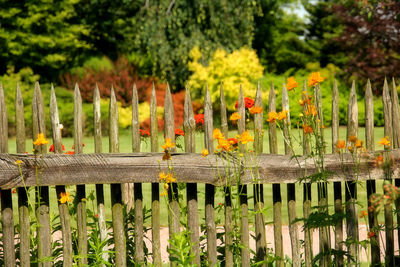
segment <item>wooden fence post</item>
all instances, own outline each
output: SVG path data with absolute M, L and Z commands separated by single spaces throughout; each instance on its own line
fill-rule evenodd
M 161 258 L 161 254 L 160 227 L 160 218 L 159 183 L 152 183 L 151 187 L 152 189 L 152 205 L 151 203 L 152 211 L 151 221 L 152 229 L 152 244 L 153 264 L 157 267 L 161 267 L 162 263 Z M 150 106 L 150 128 L 151 152 L 158 152 L 159 149 L 158 144 L 158 128 L 157 105 L 155 87 L 153 82 L 152 91 Z
M 214 210 L 215 186 L 210 184 L 205 184 L 205 219 L 207 239 L 207 251 L 209 266 L 215 266 L 217 263 L 217 255 L 216 232 Z M 210 154 L 214 153 L 213 134 L 213 113 L 210 93 L 206 84 L 204 100 L 204 129 L 205 147 L 209 152 Z
M 61 226 L 62 232 L 63 254 L 63 266 L 72 266 L 73 253 L 72 248 L 72 239 L 70 221 L 69 212 L 68 208 L 67 203 L 60 203 L 59 200 L 61 197 L 61 193 L 66 194 L 65 186 L 59 184 L 56 188 L 57 199 L 60 217 Z M 61 132 L 62 130 L 60 126 L 59 116 L 56 97 L 55 92 L 53 84 L 51 87 L 50 106 L 50 116 L 52 128 L 53 136 L 53 143 L 54 153 L 61 154 L 63 153 L 62 144 L 62 139 Z
M 391 202 L 388 202 L 384 205 L 385 223 L 386 250 L 385 253 L 385 266 L 394 266 L 394 239 L 393 216 L 393 208 Z M 390 97 L 389 90 L 386 78 L 385 78 L 382 95 L 384 116 L 384 133 L 392 143 L 393 139 L 392 114 L 392 103 Z M 392 183 L 391 174 L 385 173 L 385 183 Z M 390 149 L 390 146 L 385 146 L 385 150 Z
M 15 266 L 15 257 L 14 234 L 14 225 L 13 212 L 12 197 L 12 193 L 10 189 L 6 190 L 1 190 L 1 217 L 3 236 L 4 262 L 5 266 Z M 4 90 L 0 82 L 0 153 L 8 153 L 8 118 L 6 106 L 5 101 Z
M 365 133 L 366 147 L 367 151 L 374 151 L 374 117 L 373 98 L 371 84 L 368 78 L 365 94 Z M 378 227 L 377 213 L 376 212 L 372 207 L 370 199 L 371 196 L 376 193 L 376 184 L 375 180 L 367 180 L 366 182 L 368 210 L 368 218 L 370 231 L 377 231 Z M 371 260 L 372 266 L 376 266 L 380 265 L 380 248 L 379 243 L 380 243 L 378 235 L 375 235 L 370 238 L 371 242 Z
M 198 212 L 197 189 L 197 183 L 187 183 L 187 206 L 188 210 L 187 215 L 187 219 L 188 229 L 190 233 L 190 240 L 193 245 L 192 248 L 192 252 L 195 256 L 193 263 L 201 266 L 200 256 L 199 223 Z M 196 122 L 194 116 L 190 92 L 188 85 L 186 87 L 184 107 L 184 122 L 183 124 L 185 136 L 184 135 L 185 145 L 185 152 L 191 153 L 195 153 L 195 134 Z
M 111 192 L 112 214 L 114 242 L 115 244 L 115 263 L 117 267 L 123 267 L 127 266 L 126 255 L 126 241 L 124 225 L 123 205 L 122 198 L 122 191 L 121 184 L 111 184 Z M 113 88 L 111 88 L 110 102 L 109 113 L 109 149 L 110 153 L 119 153 L 119 140 L 118 117 L 118 108 L 115 93 Z
M 357 190 L 356 181 L 345 182 L 346 209 L 346 213 L 347 217 L 346 224 L 347 238 L 354 241 L 348 246 L 349 254 L 353 259 L 348 258 L 349 264 L 352 266 L 357 266 L 359 261 L 358 258 L 358 218 L 356 202 L 357 200 Z M 346 140 L 348 141 L 351 136 L 358 137 L 358 110 L 356 93 L 355 86 L 355 82 L 353 81 L 348 104 L 348 110 L 347 133 Z

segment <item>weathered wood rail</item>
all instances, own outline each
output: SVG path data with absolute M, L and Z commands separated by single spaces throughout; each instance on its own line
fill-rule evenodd
M 330 262 L 331 243 L 329 237 L 330 228 L 335 229 L 334 249 L 348 253 L 349 257 L 344 254 L 336 255 L 335 260 L 337 265 L 355 266 L 360 262 L 358 240 L 358 214 L 356 201 L 363 201 L 370 206 L 369 196 L 377 192 L 375 180 L 384 180 L 386 172 L 376 163 L 375 156 L 384 152 L 374 151 L 373 126 L 373 106 L 371 86 L 368 81 L 365 97 L 365 142 L 368 152 L 363 153 L 361 161 L 356 163 L 350 153 L 338 153 L 336 146 L 339 139 L 338 90 L 335 81 L 332 91 L 332 154 L 324 154 L 324 167 L 329 174 L 326 181 L 318 183 L 318 201 L 321 213 L 329 213 L 327 207 L 327 189 L 333 181 L 334 201 L 334 213 L 338 215 L 346 213 L 347 219 L 337 221 L 334 226 L 320 227 L 319 241 L 314 240 L 308 228 L 303 229 L 296 218 L 308 218 L 311 213 L 311 181 L 303 178 L 320 172 L 310 156 L 308 136 L 304 133 L 304 156 L 293 156 L 290 147 L 285 143 L 285 155 L 278 155 L 277 131 L 275 122 L 269 124 L 268 129 L 270 154 L 263 153 L 264 118 L 263 113 L 254 115 L 254 150 L 257 156 L 250 162 L 229 152 L 214 154 L 213 125 L 213 113 L 210 92 L 206 87 L 204 102 L 204 146 L 211 153 L 205 158 L 195 151 L 195 123 L 189 88 L 186 88 L 184 112 L 185 153 L 171 153 L 174 170 L 179 183 L 186 183 L 187 203 L 178 203 L 178 188 L 176 184 L 171 184 L 168 197 L 170 201 L 169 224 L 171 236 L 180 231 L 179 205 L 187 205 L 187 221 L 194 258 L 193 262 L 200 266 L 201 262 L 198 197 L 198 183 L 205 183 L 205 226 L 207 238 L 207 263 L 211 266 L 218 265 L 217 238 L 214 208 L 215 187 L 224 186 L 225 198 L 225 247 L 222 264 L 232 266 L 239 260 L 242 266 L 249 266 L 253 260 L 262 261 L 267 259 L 267 244 L 273 241 L 265 234 L 265 215 L 261 212 L 255 212 L 255 255 L 251 255 L 249 247 L 250 239 L 247 184 L 253 186 L 254 211 L 260 211 L 271 203 L 264 203 L 264 184 L 273 184 L 274 251 L 277 266 L 284 266 L 282 232 L 282 199 L 281 184 L 287 184 L 287 199 L 292 265 L 297 266 L 312 266 L 314 252 L 312 242 L 319 242 L 322 255 L 319 260 L 319 266 L 328 266 Z M 156 266 L 161 266 L 160 237 L 160 211 L 159 172 L 168 170 L 167 162 L 161 160 L 163 153 L 159 153 L 159 147 L 156 108 L 156 93 L 153 86 L 150 109 L 151 153 L 140 153 L 139 115 L 137 90 L 133 87 L 132 110 L 132 153 L 119 154 L 118 127 L 118 110 L 114 92 L 111 90 L 109 113 L 109 153 L 102 153 L 101 118 L 99 90 L 95 88 L 93 101 L 95 154 L 82 154 L 82 103 L 78 85 L 74 92 L 74 155 L 63 155 L 58 110 L 55 90 L 51 88 L 50 113 L 52 133 L 55 154 L 45 154 L 47 146 L 34 147 L 46 155 L 23 154 L 26 150 L 22 94 L 18 85 L 16 92 L 16 130 L 17 154 L 8 154 L 8 121 L 3 89 L 0 84 L 0 175 L 3 260 L 5 266 L 28 266 L 39 259 L 31 259 L 30 220 L 26 187 L 40 187 L 36 199 L 36 210 L 41 227 L 37 233 L 40 241 L 37 248 L 39 258 L 44 259 L 51 257 L 51 238 L 49 210 L 49 187 L 55 186 L 58 200 L 66 191 L 66 186 L 76 186 L 77 228 L 77 251 L 80 256 L 75 259 L 80 267 L 88 264 L 88 250 L 86 194 L 85 185 L 96 184 L 97 211 L 100 239 L 106 240 L 109 234 L 106 226 L 104 193 L 103 184 L 111 184 L 111 205 L 114 236 L 114 254 L 103 253 L 102 258 L 118 266 L 128 266 L 123 208 L 134 209 L 135 245 L 134 262 L 140 265 L 147 261 L 143 245 L 143 198 L 142 183 L 152 183 L 152 194 L 151 199 L 152 263 Z M 392 151 L 385 148 L 384 153 L 391 158 L 391 178 L 400 177 L 400 118 L 397 92 L 394 79 L 390 91 L 388 83 L 384 83 L 383 97 L 385 120 L 385 135 L 391 139 Z M 381 251 L 380 239 L 377 235 L 371 236 L 371 251 L 370 260 L 373 266 L 379 265 L 384 253 L 386 266 L 395 266 L 394 233 L 400 219 L 399 214 L 393 217 L 393 209 L 400 209 L 400 200 L 385 205 L 385 251 Z M 240 255 L 234 254 L 230 247 L 233 243 L 233 214 L 232 191 L 226 182 L 236 175 L 229 165 L 239 166 L 240 180 L 238 186 L 240 194 Z M 74 253 L 70 217 L 67 204 L 58 203 L 62 233 L 63 266 L 72 266 Z M 33 114 L 33 134 L 46 133 L 44 107 L 40 86 L 36 84 L 32 102 Z M 358 114 L 355 86 L 353 82 L 348 107 L 347 137 L 357 136 Z M 170 89 L 167 85 L 164 117 L 165 125 L 164 136 L 175 141 L 173 104 Z M 238 97 L 238 134 L 246 130 L 244 94 L 241 87 Z M 228 137 L 227 111 L 222 85 L 220 91 L 221 131 Z M 18 188 L 19 233 L 15 232 L 11 188 Z M 296 202 L 301 200 L 295 193 L 295 184 L 301 179 L 304 184 L 303 202 L 303 214 L 296 214 Z M 316 85 L 314 95 L 319 121 L 323 123 L 321 90 Z M 357 200 L 358 183 L 366 181 L 368 199 Z M 268 111 L 276 111 L 276 98 L 273 84 L 270 89 Z M 368 209 L 369 228 L 378 228 L 377 216 L 373 209 Z M 282 98 L 282 110 L 290 110 L 287 88 L 283 85 Z M 263 106 L 262 90 L 259 84 L 255 98 L 256 105 Z M 284 138 L 289 139 L 290 117 L 290 112 L 283 128 Z M 356 242 L 345 243 L 343 224 L 346 223 L 347 237 Z M 38 262 L 40 266 L 52 266 L 51 260 Z M 304 243 L 300 244 L 299 231 L 304 231 Z M 19 243 L 19 258 L 15 252 L 15 243 Z M 344 185 L 346 203 L 341 199 Z M 324 128 L 316 128 L 323 138 Z M 40 179 L 37 179 L 37 166 L 40 166 Z M 245 153 L 245 148 L 240 144 L 239 151 Z M 395 185 L 400 186 L 400 179 L 395 179 Z M 302 91 L 307 92 L 305 84 Z

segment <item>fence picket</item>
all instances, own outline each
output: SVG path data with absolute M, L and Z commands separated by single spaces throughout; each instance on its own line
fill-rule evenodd
M 162 266 L 161 255 L 161 250 L 160 227 L 160 216 L 159 187 L 159 183 L 152 183 L 151 187 L 152 193 L 152 202 L 151 206 L 152 208 L 151 215 L 152 235 L 152 244 L 153 264 L 158 267 Z M 158 152 L 158 127 L 157 106 L 156 93 L 154 84 L 153 82 L 152 89 L 152 93 L 150 103 L 150 132 L 151 152 Z
M 349 255 L 353 258 L 348 258 L 351 265 L 356 265 L 356 267 L 359 262 L 358 255 L 358 245 L 357 243 L 359 239 L 358 236 L 358 216 L 356 204 L 357 198 L 357 190 L 356 181 L 346 181 L 345 184 L 346 209 L 346 213 L 347 217 L 346 224 L 347 237 L 353 240 L 354 242 L 348 245 Z M 355 86 L 355 82 L 353 81 L 348 103 L 348 110 L 347 133 L 346 140 L 349 140 L 349 137 L 353 136 L 358 137 L 358 110 L 356 92 Z
M 118 267 L 123 267 L 127 266 L 126 253 L 126 241 L 124 225 L 123 205 L 122 198 L 122 191 L 121 184 L 111 184 L 111 194 L 112 214 L 113 232 L 115 247 L 115 265 Z M 115 93 L 112 86 L 111 91 L 109 109 L 109 153 L 119 153 L 119 145 L 118 112 L 118 108 Z
M 102 142 L 101 121 L 100 98 L 99 88 L 96 83 L 93 95 L 93 115 L 94 137 L 95 153 L 102 153 Z M 97 202 L 98 222 L 100 235 L 100 239 L 103 243 L 107 239 L 107 235 L 106 217 L 104 201 L 104 188 L 103 184 L 96 184 L 96 196 Z M 108 247 L 106 243 L 102 248 L 102 257 L 103 261 L 107 262 L 109 258 L 109 254 L 107 253 Z M 102 265 L 103 267 L 106 265 Z
M 47 258 L 51 256 L 51 232 L 49 210 L 49 186 L 41 186 L 39 185 L 36 192 L 36 196 L 37 206 L 36 210 L 38 223 L 40 226 L 38 235 L 39 239 L 38 251 L 39 259 L 42 260 Z M 32 103 L 33 138 L 35 140 L 38 134 L 42 133 L 46 136 L 44 107 L 44 104 L 40 87 L 38 82 L 36 82 L 35 87 Z M 42 145 L 40 146 L 34 146 L 34 148 L 38 154 L 47 154 L 47 145 Z M 38 265 L 44 267 L 51 266 L 50 260 L 45 260 Z
M 68 208 L 67 203 L 62 203 L 58 201 L 58 206 L 62 231 L 63 255 L 63 266 L 72 266 L 73 253 L 72 250 L 72 239 L 70 221 L 69 212 Z M 53 136 L 53 141 L 54 153 L 61 154 L 63 153 L 61 135 L 62 130 L 60 126 L 59 116 L 56 97 L 55 92 L 53 84 L 51 87 L 50 106 L 50 116 L 52 128 Z M 65 186 L 59 184 L 56 188 L 57 200 L 61 199 L 61 193 L 66 194 Z
M 332 90 L 332 153 L 339 153 L 337 146 L 339 138 L 339 93 L 336 79 L 335 78 Z M 335 213 L 339 216 L 343 214 L 344 210 L 343 211 L 342 190 L 342 182 L 333 182 L 334 196 L 334 209 Z M 341 251 L 343 248 L 343 220 L 337 220 L 337 221 L 334 227 L 335 231 L 335 249 Z M 343 255 L 336 255 L 335 261 L 337 266 L 343 266 Z
M 367 151 L 374 151 L 374 115 L 373 98 L 371 84 L 368 78 L 365 94 L 365 133 L 366 147 Z M 376 184 L 375 180 L 367 180 L 366 183 L 367 192 L 368 214 L 368 219 L 370 231 L 374 231 L 378 227 L 378 223 L 376 211 L 372 208 L 371 210 L 372 205 L 370 201 L 371 196 L 376 193 Z M 374 267 L 380 265 L 380 247 L 379 245 L 380 241 L 377 235 L 375 235 L 370 238 L 371 240 L 371 262 Z
M 275 253 L 277 257 L 277 267 L 283 267 L 284 263 L 283 245 L 282 236 L 282 214 L 281 209 L 282 203 L 281 190 L 281 186 L 277 183 L 272 184 L 273 196 L 273 210 L 274 232 L 274 239 Z M 269 142 L 270 154 L 278 154 L 277 135 L 275 122 L 271 122 L 269 125 Z M 275 92 L 274 85 L 271 83 L 269 98 L 269 112 L 276 112 Z
M 190 233 L 190 241 L 193 245 L 192 246 L 192 252 L 195 257 L 193 263 L 199 266 L 201 265 L 200 253 L 199 226 L 198 210 L 197 191 L 197 183 L 187 183 L 187 207 L 188 211 L 187 216 L 188 229 Z M 184 112 L 184 122 L 183 124 L 185 136 L 184 135 L 185 145 L 185 152 L 191 153 L 195 153 L 195 132 L 196 122 L 195 122 L 192 104 L 189 88 L 187 84 L 185 93 Z
M 264 189 L 263 184 L 259 183 L 257 174 L 256 178 L 257 178 L 253 186 L 254 198 L 255 223 L 256 254 L 256 260 L 261 261 L 267 260 L 265 225 L 265 220 L 263 212 L 264 206 Z M 263 137 L 264 133 L 263 126 L 263 112 L 258 114 L 254 114 L 254 150 L 257 155 L 263 153 Z M 255 106 L 263 107 L 262 95 L 262 91 L 259 83 L 258 82 L 255 100 Z M 267 266 L 266 262 L 261 266 Z
M 385 262 L 386 266 L 394 266 L 394 240 L 393 217 L 393 208 L 392 203 L 389 201 L 384 204 L 385 228 L 386 245 L 385 258 Z M 389 91 L 388 84 L 386 78 L 385 78 L 382 95 L 383 106 L 384 116 L 384 132 L 385 136 L 389 139 L 392 145 L 393 138 L 392 115 L 392 104 Z M 385 184 L 392 184 L 391 174 L 386 173 L 385 178 Z M 391 149 L 389 146 L 385 146 L 385 150 Z
M 215 186 L 210 184 L 205 184 L 205 217 L 207 240 L 207 253 L 210 266 L 215 266 L 217 263 L 217 252 L 216 235 L 216 231 L 214 211 Z M 206 87 L 204 101 L 204 128 L 205 148 L 209 151 L 210 155 L 214 153 L 213 134 L 213 112 L 210 93 L 207 84 Z
M 15 257 L 14 234 L 14 222 L 13 215 L 12 194 L 10 189 L 6 190 L 1 190 L 1 217 L 3 236 L 4 262 L 5 266 L 15 266 Z M 8 153 L 8 118 L 6 105 L 5 101 L 4 90 L 2 85 L 0 82 L 0 153 Z
M 18 195 L 19 224 L 20 226 L 20 263 L 21 267 L 26 267 L 30 266 L 30 222 L 28 202 L 27 193 L 28 188 L 21 187 L 17 189 Z M 26 149 L 25 130 L 24 109 L 24 105 L 21 90 L 19 84 L 17 84 L 16 94 L 15 99 L 15 110 L 16 118 L 15 116 L 16 128 L 16 152 L 21 154 L 25 153 Z
M 231 247 L 233 243 L 233 235 L 232 212 L 232 204 L 231 197 L 232 199 L 231 190 L 231 186 L 224 186 L 225 211 L 225 251 L 225 262 L 226 266 L 233 266 L 233 253 Z M 221 131 L 226 138 L 228 137 L 228 133 L 227 112 L 223 86 L 221 82 L 220 89 L 220 94 L 221 116 Z

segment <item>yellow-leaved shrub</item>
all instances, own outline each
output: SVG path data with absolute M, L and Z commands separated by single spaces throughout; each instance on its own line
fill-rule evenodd
M 223 82 L 224 93 L 228 110 L 234 111 L 236 102 L 238 98 L 240 85 L 242 85 L 244 96 L 254 98 L 257 86 L 257 81 L 263 77 L 263 68 L 254 50 L 244 47 L 229 53 L 221 49 L 216 50 L 209 62 L 207 66 L 201 63 L 202 55 L 200 49 L 196 46 L 191 51 L 190 56 L 192 60 L 188 63 L 189 70 L 193 72 L 189 79 L 189 83 L 194 99 L 202 101 L 204 94 L 205 85 L 207 84 L 211 94 L 211 100 L 215 103 L 219 98 L 219 90 L 221 82 Z

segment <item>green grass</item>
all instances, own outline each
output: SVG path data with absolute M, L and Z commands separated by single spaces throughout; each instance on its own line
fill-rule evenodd
M 272 205 L 272 187 L 269 183 L 264 186 L 264 199 L 266 210 L 266 222 L 272 222 L 273 218 Z M 132 145 L 131 136 L 126 131 L 120 134 L 120 152 L 127 153 L 132 151 Z M 204 218 L 204 196 L 205 188 L 204 184 L 198 184 L 198 202 L 200 223 Z M 302 217 L 302 213 L 303 186 L 296 183 L 296 202 L 297 216 Z M 367 202 L 365 182 L 361 182 L 358 188 L 358 197 L 361 207 L 359 210 L 367 208 Z M 281 184 L 282 196 L 282 217 L 283 223 L 287 224 L 287 204 L 286 185 Z M 106 215 L 108 220 L 111 220 L 110 185 L 104 185 L 105 195 Z M 144 205 L 149 209 L 151 208 L 151 184 L 143 184 Z M 50 188 L 50 211 L 53 215 L 58 214 L 56 195 L 54 187 Z M 167 213 L 167 206 L 165 201 L 161 198 L 161 223 L 164 227 L 168 224 Z M 85 137 L 83 141 L 85 144 L 84 153 L 94 153 L 94 144 L 93 137 Z M 328 154 L 331 150 L 331 128 L 325 129 L 325 137 Z M 202 133 L 196 133 L 196 151 L 201 151 L 204 142 Z M 328 199 L 331 212 L 333 211 L 333 186 L 330 182 L 328 185 Z M 284 149 L 282 135 L 278 131 L 278 149 L 280 154 L 284 154 Z M 312 192 L 312 205 L 317 207 L 317 198 L 318 200 L 316 185 L 313 185 Z M 64 138 L 63 140 L 66 150 L 72 150 L 73 138 Z M 17 195 L 13 194 L 13 200 L 15 216 L 14 216 L 16 223 L 18 220 Z M 217 190 L 215 201 L 216 207 L 219 203 L 224 203 L 221 190 Z M 376 141 L 383 137 L 383 128 L 375 128 L 375 139 Z M 9 139 L 9 149 L 10 153 L 15 153 L 16 148 L 15 139 Z M 268 141 L 268 130 L 265 130 L 264 143 L 264 152 L 269 152 Z M 223 209 L 215 215 L 218 223 L 223 224 Z M 108 137 L 103 137 L 103 151 L 108 152 Z M 142 142 L 142 151 L 150 151 L 150 142 Z M 343 126 L 340 130 L 340 139 L 345 140 L 346 130 Z M 95 190 L 95 185 L 87 185 L 86 190 L 87 194 Z M 365 135 L 364 128 L 359 128 L 359 136 L 362 140 Z M 97 203 L 89 201 L 87 207 L 95 209 Z M 253 209 L 254 205 L 252 198 L 249 198 L 249 210 Z M 32 145 L 32 140 L 27 140 L 26 147 L 31 149 Z M 74 194 L 75 187 L 69 186 L 66 190 Z M 253 196 L 253 186 L 248 187 L 249 196 Z M 297 145 L 295 153 L 301 153 L 301 148 Z M 176 141 L 183 146 L 183 137 Z M 377 187 L 379 193 L 382 184 L 378 182 Z M 298 130 L 293 130 L 293 135 L 298 136 Z M 237 132 L 230 132 L 230 137 L 234 136 Z M 160 146 L 162 141 L 162 135 L 160 135 L 159 140 Z M 250 216 L 250 223 L 252 223 L 254 216 Z M 150 226 L 150 219 L 145 223 Z M 186 198 L 186 191 L 182 193 Z M 343 200 L 344 198 L 344 187 L 343 189 Z M 160 186 L 160 192 L 162 191 Z

